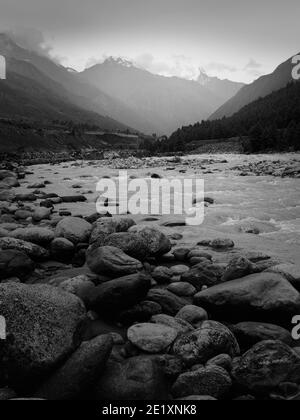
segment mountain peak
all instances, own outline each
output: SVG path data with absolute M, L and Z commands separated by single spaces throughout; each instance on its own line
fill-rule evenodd
M 133 63 L 130 61 L 122 57 L 118 57 L 110 56 L 104 62 L 104 64 L 115 65 L 123 66 L 124 67 L 134 67 Z
M 210 78 L 206 72 L 205 69 L 201 68 L 199 68 L 199 75 L 197 79 L 197 82 L 204 86 L 209 82 Z

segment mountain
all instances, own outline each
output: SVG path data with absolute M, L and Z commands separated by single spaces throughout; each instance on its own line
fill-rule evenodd
M 230 99 L 215 112 L 210 116 L 210 120 L 219 119 L 223 117 L 227 117 L 232 115 L 248 104 L 261 97 L 265 97 L 271 93 L 285 87 L 288 83 L 292 81 L 292 58 L 291 58 L 278 66 L 273 73 L 261 77 L 252 83 L 243 87 L 234 97 Z
M 1 82 L 0 93 L 4 97 L 10 108 L 2 110 L 6 117 L 14 117 L 29 116 L 33 119 L 48 115 L 48 120 L 55 118 L 76 120 L 80 122 L 91 121 L 104 129 L 112 130 L 127 129 L 129 126 L 113 119 L 112 115 L 122 111 L 126 114 L 126 107 L 117 100 L 112 98 L 77 77 L 77 73 L 58 64 L 46 57 L 20 47 L 5 34 L 0 34 L 0 54 L 6 58 L 7 64 L 7 80 Z M 23 104 L 18 107 L 18 102 Z
M 216 77 L 212 77 L 208 76 L 205 70 L 199 69 L 199 75 L 197 81 L 200 85 L 205 87 L 221 99 L 223 103 L 227 101 L 235 95 L 246 84 L 242 83 L 236 82 L 226 79 L 220 79 Z
M 253 102 L 247 105 L 233 115 L 226 118 L 198 123 L 192 126 L 183 127 L 172 134 L 166 143 L 170 150 L 172 151 L 180 146 L 196 141 L 201 145 L 201 141 L 230 139 L 233 138 L 247 138 L 251 143 L 247 151 L 282 150 L 286 150 L 292 147 L 295 151 L 300 149 L 300 82 L 292 81 L 287 86 Z
M 104 62 L 87 69 L 80 74 L 80 80 L 91 84 L 109 96 L 117 99 L 126 105 L 132 112 L 134 118 L 126 121 L 126 123 L 148 133 L 169 134 L 179 126 L 189 124 L 197 120 L 206 119 L 219 106 L 225 101 L 206 87 L 195 81 L 191 81 L 175 77 L 167 77 L 156 75 L 135 66 L 130 62 L 120 58 L 116 59 L 111 57 Z M 113 114 L 114 118 L 124 122 L 123 116 L 118 114 Z

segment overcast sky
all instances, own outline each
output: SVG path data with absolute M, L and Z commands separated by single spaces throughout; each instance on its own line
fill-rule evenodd
M 81 70 L 87 66 L 102 60 L 106 56 L 122 56 L 133 60 L 150 71 L 166 75 L 175 75 L 190 78 L 196 77 L 198 67 L 203 67 L 209 74 L 240 81 L 249 82 L 260 75 L 271 71 L 281 62 L 300 51 L 300 0 L 294 0 L 147 0 L 0 0 L 0 29 L 10 28 L 22 33 L 22 37 L 38 49 L 42 45 L 47 47 L 49 52 L 65 65 Z M 38 31 L 42 31 L 46 40 L 43 44 L 43 38 Z

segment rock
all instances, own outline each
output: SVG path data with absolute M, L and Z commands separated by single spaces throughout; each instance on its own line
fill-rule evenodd
M 253 271 L 253 264 L 249 260 L 244 257 L 238 256 L 239 257 L 234 257 L 229 263 L 223 276 L 222 279 L 224 282 L 241 278 L 251 274 Z
M 46 219 L 50 219 L 51 214 L 51 210 L 43 207 L 38 207 L 40 208 L 36 208 L 34 212 L 32 217 L 34 222 L 39 222 Z
M 73 196 L 66 196 L 60 197 L 63 203 L 72 203 L 83 202 L 87 201 L 87 198 L 85 196 L 81 195 L 77 195 Z
M 80 298 L 84 301 L 86 295 L 90 290 L 94 288 L 94 284 L 87 275 L 79 275 L 79 276 L 62 281 L 59 286 L 62 289 L 67 292 L 74 294 Z
M 178 318 L 175 318 L 165 314 L 160 314 L 152 316 L 151 321 L 152 322 L 156 324 L 160 324 L 165 325 L 172 328 L 177 331 L 178 334 L 183 334 L 194 330 L 194 327 L 186 321 L 183 320 Z
M 187 260 L 188 259 L 188 255 L 190 251 L 190 248 L 178 248 L 174 250 L 173 253 L 174 256 L 177 261 L 182 261 L 182 262 Z
M 102 217 L 95 223 L 90 239 L 91 244 L 95 243 L 100 246 L 104 245 L 106 238 L 110 235 L 116 233 L 125 232 L 129 231 L 127 230 L 136 224 L 131 218 L 125 217 L 116 218 L 106 217 Z
M 213 287 L 199 293 L 194 296 L 194 301 L 196 305 L 203 307 L 214 315 L 215 319 L 225 319 L 235 322 L 246 321 L 259 319 L 260 320 L 274 322 L 274 319 L 278 320 L 280 325 L 291 321 L 291 317 L 300 310 L 300 303 L 299 294 L 287 280 L 279 274 L 264 273 L 247 276 L 241 279 L 230 281 Z
M 61 237 L 67 239 L 75 245 L 79 243 L 88 242 L 92 229 L 92 225 L 87 222 L 83 219 L 75 217 L 67 217 L 60 221 L 57 226 L 55 232 L 56 237 Z
M 25 279 L 33 272 L 34 268 L 34 264 L 32 260 L 23 252 L 16 250 L 12 250 L 2 250 L 0 253 L 0 280 L 6 279 L 12 277 L 18 277 L 21 279 Z
M 207 366 L 211 365 L 216 366 L 222 367 L 224 369 L 228 372 L 231 372 L 232 368 L 232 358 L 227 354 L 221 354 L 211 359 L 207 362 Z
M 159 289 L 151 289 L 148 294 L 147 296 L 147 300 L 153 301 L 157 303 L 161 306 L 164 313 L 168 315 L 175 316 L 181 308 L 182 309 L 187 303 L 188 302 L 184 299 L 179 297 L 172 293 L 167 290 Z
M 195 287 L 197 291 L 201 291 L 204 285 L 209 287 L 214 286 L 222 282 L 222 277 L 224 273 L 224 269 L 218 265 L 214 264 L 205 265 L 201 264 L 194 267 L 187 272 L 182 275 L 181 280 L 191 284 Z
M 110 335 L 101 335 L 87 342 L 82 343 L 80 347 L 73 353 L 63 366 L 56 371 L 35 393 L 35 398 L 42 398 L 48 400 L 72 400 L 77 398 L 83 396 L 85 392 L 95 385 L 105 367 L 108 358 L 111 352 L 113 343 L 112 339 Z
M 148 322 L 152 316 L 162 313 L 162 308 L 158 303 L 149 301 L 144 301 L 129 309 L 120 313 L 120 319 L 122 323 L 127 325 L 131 325 L 135 322 Z
M 0 190 L 0 202 L 11 202 L 15 200 L 16 195 L 14 191 L 10 189 L 5 189 L 7 190 Z
M 49 256 L 49 252 L 45 249 L 37 245 L 22 240 L 9 237 L 4 237 L 0 238 L 0 249 L 5 250 L 14 250 L 18 251 L 23 252 L 30 258 L 38 261 L 47 259 Z
M 52 241 L 50 251 L 51 249 L 51 254 L 56 261 L 66 262 L 70 261 L 74 255 L 75 251 L 75 247 L 73 243 L 68 240 L 64 238 L 57 238 Z
M 120 249 L 128 255 L 141 261 L 145 260 L 149 256 L 149 252 L 147 246 L 145 242 L 141 236 L 135 233 L 131 232 L 121 232 L 117 233 L 114 233 L 108 236 L 104 241 L 104 245 L 108 246 L 112 246 Z
M 176 338 L 178 333 L 174 328 L 161 324 L 144 323 L 134 325 L 127 330 L 127 336 L 130 342 L 141 350 L 151 354 L 160 353 L 164 351 L 173 343 Z
M 281 383 L 286 382 L 298 382 L 300 379 L 300 357 L 289 347 L 280 341 L 269 340 L 260 342 L 253 347 L 239 359 L 235 361 L 232 374 L 236 382 L 240 385 L 256 393 L 267 392 L 276 387 Z
M 6 284 L 0 284 L 0 313 L 6 320 L 8 339 L 1 344 L 2 357 L 5 361 L 2 367 L 8 376 L 10 385 L 15 389 L 33 387 L 38 379 L 39 381 L 44 374 L 48 374 L 76 348 L 76 333 L 79 326 L 85 318 L 85 309 L 81 301 L 73 295 L 48 285 L 27 285 L 12 283 Z
M 278 273 L 285 277 L 299 292 L 300 288 L 300 269 L 299 265 L 289 264 L 280 264 L 274 266 L 267 269 L 267 272 L 273 272 Z
M 105 274 L 119 276 L 135 273 L 143 268 L 141 262 L 128 256 L 121 250 L 117 248 L 109 246 L 102 246 L 104 247 L 95 248 L 91 247 L 87 252 L 87 264 L 92 271 L 97 274 Z
M 239 346 L 234 336 L 228 328 L 218 322 L 212 321 L 204 321 L 199 328 L 183 336 L 178 337 L 173 346 L 173 353 L 182 358 L 186 365 L 191 366 L 201 363 L 205 363 L 210 359 L 221 354 L 227 354 L 232 357 L 234 357 L 238 355 L 240 351 Z
M 130 358 L 121 363 L 113 362 L 109 363 L 96 388 L 95 397 L 96 400 L 107 400 L 111 401 L 124 400 L 162 400 L 167 399 L 167 388 L 166 381 L 162 372 L 161 368 L 155 359 L 150 356 L 140 356 Z
M 99 313 L 104 313 L 109 316 L 113 317 L 118 313 L 124 309 L 126 309 L 142 301 L 146 297 L 147 293 L 151 286 L 151 281 L 148 276 L 141 274 L 134 274 L 106 282 L 92 289 L 90 294 L 87 298 L 89 303 L 88 307 Z
M 232 331 L 236 337 L 242 349 L 245 351 L 249 350 L 252 347 L 259 342 L 269 340 L 278 340 L 288 345 L 292 345 L 293 341 L 291 335 L 289 331 L 281 327 L 276 325 L 263 323 L 259 322 L 243 322 L 238 324 L 231 327 Z
M 17 210 L 14 215 L 17 220 L 26 220 L 31 217 L 32 217 L 32 212 L 28 210 L 24 210 L 20 209 L 22 210 Z
M 169 283 L 173 275 L 172 271 L 167 267 L 163 266 L 157 266 L 152 273 L 152 277 L 159 283 Z
M 208 260 L 212 260 L 212 255 L 199 249 L 193 249 L 188 253 L 187 257 L 190 261 L 193 258 L 204 258 Z
M 54 237 L 54 232 L 49 229 L 45 228 L 37 227 L 29 227 L 25 228 L 22 228 L 14 230 L 11 234 L 12 237 L 36 244 L 38 245 L 45 246 L 49 245 L 53 240 L 55 236 Z
M 186 321 L 195 327 L 199 327 L 202 323 L 204 321 L 208 320 L 208 316 L 207 312 L 203 309 L 197 306 L 191 305 L 186 305 L 176 314 L 176 318 L 179 319 Z
M 37 200 L 37 198 L 35 194 L 31 193 L 26 193 L 28 194 L 19 194 L 15 196 L 15 201 L 26 202 L 33 202 Z
M 232 383 L 230 376 L 223 368 L 216 366 L 208 366 L 192 372 L 187 372 L 180 375 L 172 388 L 172 393 L 176 398 L 189 396 L 190 395 L 207 395 L 216 398 L 224 397 L 230 390 Z
M 185 265 L 175 265 L 170 268 L 171 271 L 174 276 L 180 276 L 189 271 L 189 267 Z
M 129 230 L 130 232 L 134 232 L 141 236 L 145 243 L 148 249 L 149 255 L 156 257 L 158 257 L 168 253 L 172 247 L 171 243 L 164 233 L 162 233 L 159 229 L 154 227 L 150 227 L 146 225 L 134 225 Z
M 33 183 L 35 184 L 28 185 L 28 187 L 26 188 L 31 189 L 42 189 L 46 187 L 47 186 L 43 183 Z
M 232 248 L 235 246 L 234 242 L 230 239 L 215 239 L 210 242 L 210 246 L 215 249 L 224 250 L 231 248 Z
M 197 291 L 191 284 L 183 282 L 179 282 L 177 283 L 173 283 L 168 286 L 167 289 L 168 290 L 178 296 L 189 297 L 194 295 Z

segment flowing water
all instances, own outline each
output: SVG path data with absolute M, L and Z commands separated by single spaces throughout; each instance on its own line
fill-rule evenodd
M 156 173 L 167 179 L 201 178 L 205 179 L 205 196 L 215 199 L 215 203 L 205 208 L 205 216 L 204 223 L 199 226 L 176 226 L 168 229 L 173 232 L 182 234 L 183 238 L 177 243 L 181 245 L 194 245 L 201 240 L 222 237 L 228 237 L 234 240 L 237 248 L 242 248 L 251 251 L 260 251 L 279 257 L 282 261 L 297 263 L 300 258 L 300 179 L 286 178 L 270 176 L 250 176 L 240 177 L 240 171 L 231 170 L 237 165 L 264 160 L 271 161 L 280 160 L 287 163 L 292 160 L 300 161 L 300 156 L 295 154 L 265 155 L 246 156 L 242 155 L 227 155 L 203 155 L 187 156 L 183 158 L 181 163 L 165 165 L 166 159 L 154 160 L 159 163 L 150 168 L 145 166 L 134 169 L 128 169 L 128 176 L 149 179 L 149 173 Z M 96 212 L 95 201 L 99 195 L 96 191 L 96 185 L 98 180 L 105 176 L 113 178 L 118 176 L 118 171 L 112 161 L 95 161 L 93 162 L 77 162 L 75 167 L 73 162 L 56 165 L 40 165 L 29 168 L 35 173 L 25 178 L 29 184 L 47 179 L 53 183 L 42 191 L 49 192 L 54 192 L 61 196 L 82 193 L 88 198 L 87 203 L 61 204 L 54 209 L 69 209 L 73 215 L 87 215 Z M 157 224 L 180 219 L 180 217 L 168 216 L 157 217 Z M 23 184 L 17 192 L 28 192 L 27 184 Z M 80 184 L 81 188 L 74 189 L 73 184 Z M 207 159 L 214 159 L 216 163 L 210 164 Z M 150 198 L 157 201 L 159 195 Z M 249 230 L 256 233 L 244 233 Z M 227 163 L 222 162 L 225 158 Z

